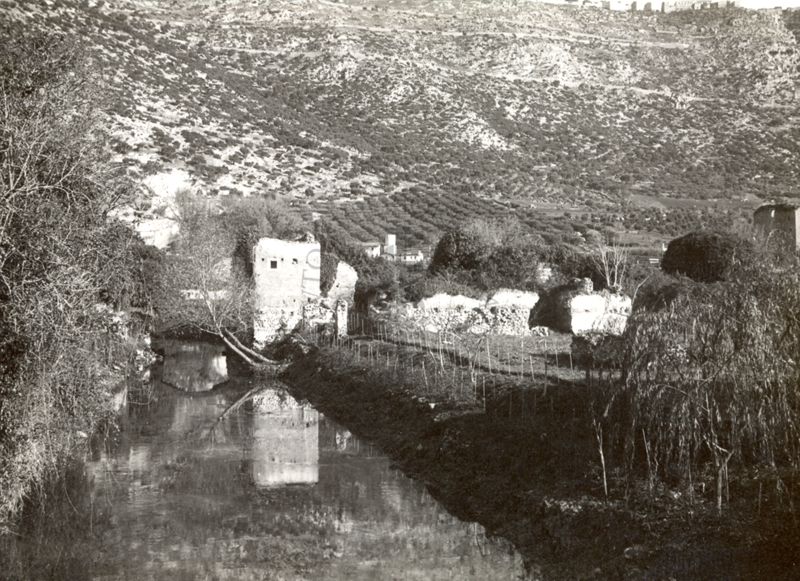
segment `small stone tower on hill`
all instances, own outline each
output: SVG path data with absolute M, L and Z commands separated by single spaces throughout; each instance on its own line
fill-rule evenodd
M 794 249 L 800 249 L 800 205 L 794 204 L 766 204 L 758 208 L 754 214 L 754 223 L 755 227 L 768 235 L 773 235 L 778 234 L 786 240 L 789 245 Z

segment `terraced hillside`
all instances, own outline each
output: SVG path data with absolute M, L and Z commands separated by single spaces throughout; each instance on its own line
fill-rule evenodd
M 25 32 L 56 29 L 85 40 L 109 94 L 108 119 L 118 157 L 140 179 L 175 169 L 187 171 L 194 185 L 210 194 L 285 195 L 307 211 L 321 211 L 353 230 L 349 202 L 366 215 L 354 235 L 364 240 L 407 225 L 406 214 L 420 223 L 409 230 L 407 243 L 422 243 L 452 221 L 491 211 L 524 213 L 592 207 L 614 209 L 633 199 L 741 200 L 795 195 L 800 171 L 798 112 L 798 49 L 792 13 L 726 10 L 650 15 L 506 2 L 396 0 L 388 1 L 129 0 L 0 0 L 0 12 Z M 455 200 L 452 215 L 441 210 L 442 200 Z

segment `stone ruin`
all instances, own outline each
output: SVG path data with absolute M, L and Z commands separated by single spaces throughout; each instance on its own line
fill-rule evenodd
M 405 305 L 399 308 L 398 315 L 431 332 L 467 332 L 475 334 L 508 335 L 522 336 L 530 334 L 529 322 L 531 310 L 538 301 L 538 294 L 531 292 L 506 289 L 501 289 L 487 298 L 476 299 L 460 295 L 451 295 L 442 293 L 420 300 L 417 305 Z
M 309 234 L 301 240 L 293 242 L 270 238 L 261 238 L 253 249 L 254 303 L 254 344 L 261 345 L 274 341 L 302 327 L 317 329 L 321 326 L 335 326 L 337 322 L 346 330 L 347 310 L 352 305 L 357 277 L 356 271 L 348 264 L 341 262 L 337 265 L 336 275 L 330 290 L 324 296 L 321 290 L 321 257 L 320 244 Z
M 347 263 L 340 261 L 337 265 L 335 277 L 332 285 L 330 289 L 327 293 L 327 298 L 332 301 L 343 300 L 350 304 L 352 304 L 358 277 L 356 270 Z
M 545 301 L 540 302 L 532 313 L 532 322 L 545 324 L 557 330 L 575 335 L 596 334 L 619 335 L 623 333 L 632 310 L 632 299 L 626 295 L 605 290 L 595 293 L 591 279 L 578 279 L 569 287 L 558 290 Z
M 397 307 L 393 314 L 430 332 L 464 332 L 481 335 L 547 336 L 550 328 L 575 335 L 595 334 L 617 336 L 623 333 L 632 309 L 632 299 L 623 294 L 606 290 L 595 292 L 590 278 L 575 279 L 572 285 L 557 290 L 541 300 L 537 293 L 510 289 L 501 289 L 487 297 L 476 298 L 442 293 L 421 300 L 415 305 L 408 304 Z

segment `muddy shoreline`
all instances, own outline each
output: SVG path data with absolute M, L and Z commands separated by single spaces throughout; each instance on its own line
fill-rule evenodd
M 797 529 L 788 523 L 756 522 L 733 511 L 719 518 L 700 503 L 689 510 L 673 497 L 644 503 L 636 497 L 604 499 L 598 473 L 597 459 L 591 455 L 591 427 L 583 401 L 586 387 L 570 383 L 550 392 L 549 401 L 523 419 L 510 419 L 490 403 L 486 411 L 433 403 L 377 382 L 367 367 L 343 363 L 333 350 L 314 350 L 295 360 L 281 376 L 295 396 L 303 398 L 359 436 L 375 442 L 406 473 L 425 483 L 432 494 L 454 515 L 481 523 L 489 532 L 509 539 L 522 555 L 533 579 L 795 579 L 800 571 L 795 555 L 798 546 Z

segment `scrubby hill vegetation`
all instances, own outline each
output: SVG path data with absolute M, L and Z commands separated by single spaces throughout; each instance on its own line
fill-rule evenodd
M 643 196 L 656 200 L 755 200 L 790 194 L 800 174 L 797 121 L 797 17 L 792 13 L 728 10 L 646 15 L 530 4 L 426 2 L 257 3 L 226 0 L 214 4 L 189 0 L 106 2 L 1 0 L 0 10 L 22 30 L 55 29 L 84 39 L 114 99 L 107 121 L 114 134 L 117 157 L 137 179 L 171 168 L 186 169 L 205 193 L 271 195 L 293 198 L 301 210 L 330 212 L 343 228 L 356 230 L 348 205 L 364 198 L 363 211 L 374 229 L 352 233 L 362 241 L 430 216 L 428 223 L 408 227 L 407 244 L 430 244 L 458 219 L 453 204 L 474 218 L 495 201 L 535 222 L 543 210 L 588 209 L 603 215 Z M 332 200 L 342 201 L 342 212 L 327 206 Z M 371 204 L 382 195 L 389 203 Z

